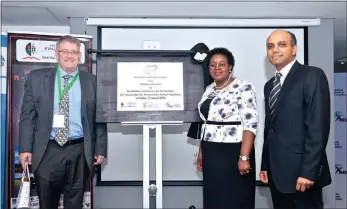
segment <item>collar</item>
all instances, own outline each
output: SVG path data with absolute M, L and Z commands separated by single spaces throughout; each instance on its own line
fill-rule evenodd
M 234 79 L 235 80 L 221 90 L 221 92 L 223 92 L 229 90 L 231 87 L 232 86 L 237 83 L 238 83 L 238 77 L 230 77 Z M 216 84 L 214 81 L 211 85 L 210 83 L 209 89 L 210 87 L 210 91 L 214 91 L 214 86 L 215 88 Z
M 68 74 L 69 73 L 66 73 L 59 65 L 60 77 L 62 77 Z M 76 71 L 75 71 L 71 74 L 69 75 L 74 76 L 77 74 L 78 70 L 78 69 L 77 67 Z
M 296 61 L 296 59 L 293 60 L 293 61 L 288 64 L 283 68 L 279 71 L 277 69 L 276 72 L 280 72 L 281 73 L 283 78 L 285 78 L 288 74 L 290 70 Z

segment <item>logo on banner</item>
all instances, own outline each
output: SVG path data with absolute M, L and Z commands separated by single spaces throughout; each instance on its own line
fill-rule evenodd
M 339 193 L 336 193 L 335 197 L 337 197 L 334 199 L 341 201 L 339 200 L 343 200 L 343 199 L 340 195 Z
M 335 148 L 342 148 L 342 146 L 341 146 L 339 141 L 335 141 Z
M 26 81 L 27 77 L 27 76 L 31 71 L 32 70 L 25 69 L 23 72 L 23 74 L 14 74 L 13 76 L 13 80 L 18 81 Z
M 122 108 L 127 107 L 136 107 L 136 103 L 134 102 L 125 102 L 127 103 L 121 102 L 121 106 Z
M 36 49 L 36 47 L 34 43 L 29 42 L 25 47 L 25 51 L 27 55 L 28 56 L 23 57 L 23 60 L 32 59 L 36 60 L 40 60 L 39 58 L 34 55 L 37 54 Z
M 346 90 L 344 89 L 334 89 L 334 96 L 346 96 Z
M 51 63 L 56 63 L 57 59 L 55 55 L 56 51 L 56 41 L 35 40 L 19 39 L 16 42 L 16 57 L 17 61 L 22 62 L 30 62 Z M 81 53 L 81 57 L 80 64 L 84 64 L 85 60 L 85 45 L 81 42 L 80 49 Z
M 345 171 L 342 165 L 340 164 L 336 164 L 335 166 L 336 170 L 335 168 L 336 171 L 335 174 L 342 174 L 346 175 L 347 173 L 346 169 Z
M 1 67 L 5 65 L 5 57 L 1 55 Z
M 1 50 L 2 54 L 1 52 L 1 76 L 6 76 L 7 74 L 7 49 L 6 47 L 2 47 Z
M 341 113 L 343 112 L 337 111 L 335 113 L 335 122 L 347 122 L 347 121 L 346 117 Z
M 147 74 L 151 74 L 152 72 L 156 72 L 158 68 L 158 65 L 154 64 L 150 64 L 146 66 L 144 70 L 144 73 Z

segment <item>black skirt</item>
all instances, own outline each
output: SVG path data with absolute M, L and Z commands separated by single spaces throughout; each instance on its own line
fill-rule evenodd
M 241 147 L 241 143 L 220 143 L 204 141 L 201 141 L 202 151 L 203 175 L 203 209 L 255 209 L 256 170 L 255 165 L 255 153 L 253 149 L 250 156 L 250 161 L 252 170 L 253 171 L 246 175 L 240 175 L 238 165 Z

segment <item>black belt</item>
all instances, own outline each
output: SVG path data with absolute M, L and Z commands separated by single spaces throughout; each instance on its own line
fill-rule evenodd
M 241 125 L 241 121 L 226 121 L 225 122 L 217 121 L 219 122 L 215 121 L 206 121 L 206 124 L 219 125 Z
M 62 146 L 77 144 L 82 143 L 84 141 L 84 137 L 80 138 L 74 139 L 70 139 Z M 50 141 L 58 144 L 56 140 L 54 139 L 50 140 Z

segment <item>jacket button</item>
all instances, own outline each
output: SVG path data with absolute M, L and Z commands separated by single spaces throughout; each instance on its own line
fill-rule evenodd
M 270 133 L 273 133 L 273 129 L 270 129 Z

